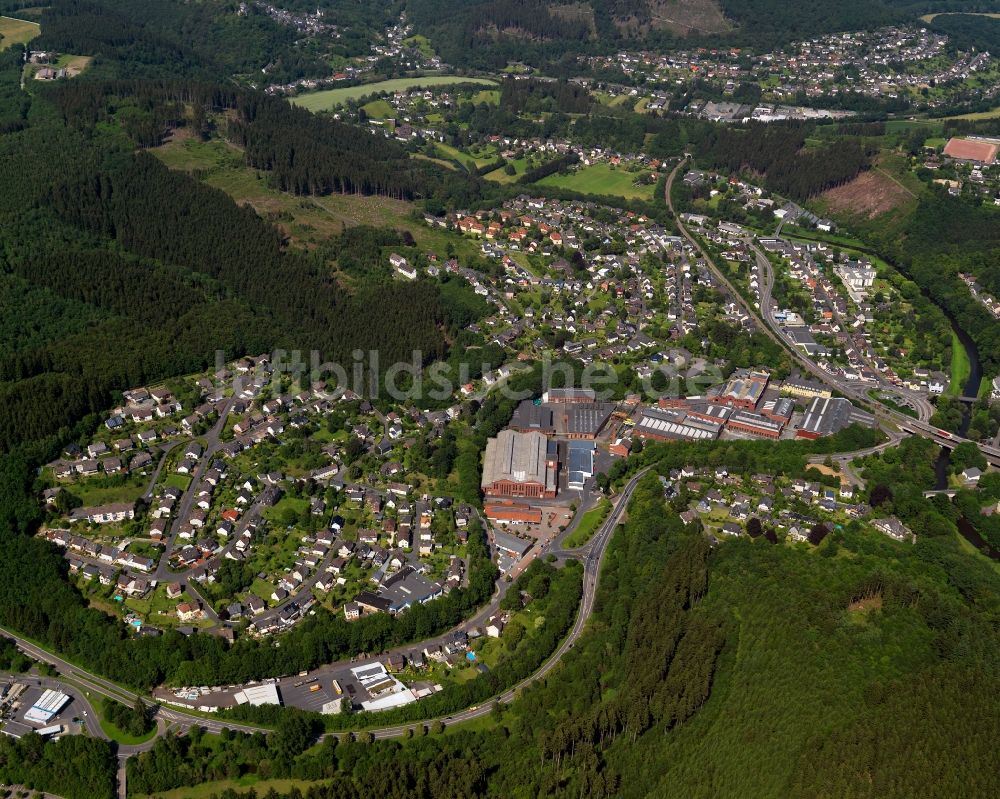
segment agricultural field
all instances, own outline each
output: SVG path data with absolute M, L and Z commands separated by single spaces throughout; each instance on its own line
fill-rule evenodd
M 600 163 L 590 166 L 586 166 L 566 174 L 554 174 L 546 177 L 539 181 L 539 185 L 563 188 L 586 194 L 614 196 L 630 199 L 652 200 L 654 185 L 637 186 L 633 183 L 642 172 L 629 172 L 622 168 L 616 168 L 604 163 Z
M 17 44 L 24 44 L 38 36 L 40 32 L 40 27 L 38 23 L 4 16 L 0 16 L 0 51 Z
M 416 88 L 422 88 L 460 84 L 478 84 L 486 86 L 497 86 L 496 82 L 488 79 L 459 76 L 428 76 L 422 77 L 393 79 L 374 83 L 308 93 L 292 98 L 291 102 L 312 111 L 320 111 L 331 110 L 348 102 L 378 93 L 401 91 Z

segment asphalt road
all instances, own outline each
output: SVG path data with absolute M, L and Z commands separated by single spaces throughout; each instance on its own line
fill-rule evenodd
M 205 443 L 202 454 L 192 475 L 188 489 L 184 493 L 176 513 L 170 536 L 153 577 L 159 581 L 177 579 L 189 570 L 177 574 L 169 569 L 169 559 L 178 546 L 177 532 L 190 516 L 191 508 L 196 496 L 196 492 L 209 465 L 221 446 L 220 439 L 233 405 L 238 398 L 234 392 L 218 410 L 218 420 L 203 437 Z
M 935 428 L 925 422 L 912 418 L 889 407 L 867 395 L 867 384 L 863 386 L 855 385 L 856 381 L 840 380 L 825 371 L 788 342 L 775 327 L 773 319 L 767 322 L 767 313 L 763 320 L 756 309 L 736 290 L 697 240 L 690 234 L 674 209 L 672 198 L 672 188 L 675 177 L 688 158 L 682 158 L 668 176 L 665 191 L 665 200 L 683 237 L 695 248 L 715 277 L 740 306 L 757 322 L 763 332 L 789 352 L 801 369 L 860 404 L 874 409 L 879 423 L 890 421 L 898 428 L 908 433 L 931 439 L 942 446 L 951 447 L 966 440 L 956 435 Z M 995 466 L 1000 466 L 1000 448 L 994 446 L 978 445 L 988 462 Z
M 584 564 L 583 592 L 576 620 L 569 633 L 549 659 L 532 675 L 496 699 L 507 704 L 525 687 L 550 673 L 580 637 L 593 611 L 602 560 L 615 529 L 624 514 L 633 491 L 647 469 L 632 477 L 618 497 L 608 517 L 586 546 L 564 554 L 578 557 Z M 51 664 L 60 674 L 93 693 L 129 704 L 133 703 L 138 695 L 108 680 L 90 673 L 47 651 L 8 630 L 0 628 L 0 632 L 15 640 L 20 649 L 37 660 Z M 200 726 L 211 732 L 218 732 L 224 728 L 249 732 L 266 731 L 265 728 L 223 720 L 217 720 L 186 712 L 180 708 L 154 703 L 144 696 L 143 700 L 152 706 L 162 735 L 168 724 L 180 727 Z M 481 706 L 473 707 L 440 719 L 449 725 L 477 718 L 489 713 L 493 704 L 493 699 Z M 488 606 L 464 623 L 463 627 L 476 626 L 494 613 L 505 588 L 501 587 Z M 406 729 L 414 727 L 413 723 L 370 730 L 376 738 L 389 738 L 403 735 Z M 118 746 L 119 758 L 125 758 L 152 746 L 152 740 L 137 747 Z M 425 642 L 405 647 L 410 650 L 423 646 Z M 92 732 L 99 737 L 105 737 L 98 727 Z M 346 736 L 353 732 L 340 732 L 327 735 Z M 311 673 L 313 677 L 324 673 L 321 669 Z M 416 724 L 431 722 L 437 719 L 427 719 Z M 88 719 L 94 716 L 91 708 L 88 712 Z
M 766 325 L 777 335 L 783 339 L 785 338 L 780 326 L 774 318 L 774 303 L 773 299 L 774 271 L 770 262 L 765 253 L 754 244 L 752 240 L 746 241 L 754 253 L 759 272 L 762 276 L 760 291 L 760 312 Z M 915 407 L 921 420 L 926 421 L 933 413 L 933 409 L 927 398 L 916 393 L 881 380 L 878 385 L 881 389 L 899 395 Z M 839 320 L 843 326 L 845 321 Z

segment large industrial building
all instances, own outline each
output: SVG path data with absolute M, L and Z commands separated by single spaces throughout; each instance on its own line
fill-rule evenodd
M 824 398 L 828 398 L 832 396 L 830 388 L 821 383 L 801 378 L 790 378 L 783 381 L 780 389 L 782 394 L 788 394 L 796 397 L 809 398 L 819 397 Z
M 490 497 L 550 498 L 556 497 L 558 480 L 558 452 L 554 442 L 550 442 L 541 432 L 522 433 L 507 428 L 488 441 L 485 452 L 481 485 L 484 494 Z
M 712 440 L 718 438 L 723 426 L 720 422 L 715 422 L 696 417 L 682 410 L 646 409 L 635 426 L 635 435 L 641 438 L 662 441 L 685 439 L 698 440 Z
M 568 488 L 576 490 L 582 490 L 586 482 L 594 473 L 594 445 L 586 441 L 569 441 L 566 446 L 567 455 L 566 459 L 567 483 Z
M 778 439 L 784 426 L 784 422 L 776 421 L 762 414 L 739 410 L 734 413 L 727 419 L 726 424 L 727 429 L 761 438 Z
M 536 431 L 545 434 L 571 439 L 594 440 L 601 433 L 611 416 L 615 407 L 613 403 L 575 402 L 537 403 L 530 400 L 523 400 L 517 407 L 509 425 L 511 429 L 524 433 Z
M 511 500 L 502 500 L 497 502 L 485 503 L 484 508 L 484 513 L 489 520 L 494 522 L 514 524 L 540 524 L 543 518 L 541 508 L 524 503 L 518 503 Z
M 248 686 L 242 690 L 233 695 L 237 704 L 248 704 L 252 706 L 275 705 L 281 705 L 281 699 L 277 685 L 272 683 L 264 683 L 264 684 Z
M 795 435 L 801 438 L 814 439 L 833 434 L 846 427 L 855 423 L 871 427 L 875 424 L 874 416 L 855 407 L 849 400 L 840 398 L 823 398 L 817 397 L 812 400 L 808 406 L 801 426 Z
M 747 370 L 739 370 L 731 376 L 721 393 L 712 398 L 715 402 L 750 411 L 754 411 L 763 396 L 770 378 L 769 373 Z
M 596 393 L 593 389 L 571 388 L 563 388 L 559 389 L 553 388 L 545 392 L 542 397 L 543 403 L 593 403 L 596 399 Z

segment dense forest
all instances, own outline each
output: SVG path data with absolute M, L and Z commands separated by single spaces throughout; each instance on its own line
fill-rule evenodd
M 170 375 L 206 368 L 220 349 L 229 355 L 281 347 L 319 352 L 324 360 L 347 362 L 353 349 L 378 349 L 384 363 L 410 359 L 417 350 L 426 364 L 446 355 L 445 339 L 472 322 L 459 285 L 449 287 L 447 299 L 437 284 L 421 281 L 406 287 L 381 273 L 358 274 L 350 293 L 341 289 L 320 252 L 291 251 L 275 228 L 225 195 L 134 150 L 135 144 L 154 143 L 181 103 L 233 109 L 249 158 L 268 160 L 277 181 L 291 181 L 303 169 L 315 180 L 340 180 L 338 190 L 403 192 L 408 180 L 405 164 L 419 164 L 381 139 L 357 135 L 329 119 L 313 136 L 324 143 L 309 156 L 292 151 L 294 137 L 280 138 L 300 120 L 306 133 L 312 115 L 275 100 L 256 101 L 249 93 L 199 84 L 83 81 L 55 88 L 32 106 L 37 120 L 28 128 L 25 113 L 0 142 L 4 189 L 0 196 L 5 279 L 0 290 L 5 298 L 24 300 L 0 329 L 8 337 L 0 361 L 0 396 L 13 412 L 0 418 L 0 450 L 56 433 L 86 415 L 109 407 L 111 391 Z M 331 250 L 348 253 L 367 249 L 372 241 L 352 233 Z M 17 69 L 18 50 L 10 50 L 0 84 Z M 65 319 L 54 323 L 51 307 L 64 309 Z
M 261 74 L 265 67 L 270 80 L 277 81 L 329 74 L 329 67 L 318 52 L 300 45 L 296 29 L 273 20 L 253 3 L 246 3 L 244 13 L 238 13 L 238 4 L 222 0 L 203 0 L 197 3 L 167 0 L 143 4 L 139 15 L 134 0 L 55 0 L 42 13 L 43 36 L 37 41 L 39 46 L 60 52 L 83 53 L 97 56 L 93 68 L 99 75 L 132 78 L 196 77 L 218 79 L 231 75 Z
M 863 30 L 914 21 L 919 15 L 934 11 L 995 11 L 987 0 L 812 0 L 792 4 L 779 0 L 719 0 L 718 4 L 732 28 L 719 34 L 702 34 L 691 31 L 684 37 L 673 32 L 663 21 L 686 22 L 684 5 L 672 6 L 665 10 L 652 0 L 588 0 L 574 5 L 507 0 L 501 3 L 467 0 L 457 3 L 444 0 L 413 0 L 407 7 L 418 30 L 429 36 L 436 49 L 448 63 L 465 68 L 499 69 L 511 62 L 522 61 L 543 67 L 552 74 L 569 74 L 566 68 L 576 53 L 611 53 L 616 48 L 642 49 L 735 46 L 766 50 L 813 36 L 849 30 Z
M 115 762 L 111 746 L 108 742 L 81 735 L 65 736 L 49 743 L 36 734 L 30 734 L 18 740 L 6 735 L 0 735 L 0 782 L 9 785 L 23 785 L 72 799 L 112 799 L 115 795 Z
M 578 84 L 565 81 L 516 80 L 512 78 L 504 80 L 501 88 L 500 107 L 515 114 L 524 113 L 537 114 L 548 111 L 558 111 L 564 113 L 587 114 L 593 103 L 590 93 L 586 88 Z
M 776 192 L 802 201 L 833 187 L 846 183 L 870 166 L 874 150 L 866 148 L 865 144 L 850 140 L 839 140 L 824 146 L 802 149 L 810 126 L 797 123 L 763 125 L 752 123 L 739 128 L 716 126 L 705 131 L 706 135 L 696 146 L 700 162 L 730 172 L 749 171 L 764 175 L 766 186 Z
M 592 623 L 556 669 L 472 730 L 419 724 L 415 716 L 484 702 L 535 669 L 565 636 L 580 599 L 580 569 L 536 562 L 511 590 L 545 604 L 544 624 L 489 672 L 385 718 L 415 725 L 405 741 L 316 739 L 321 727 L 314 715 L 273 709 L 241 714 L 274 725 L 273 735 L 166 736 L 130 766 L 133 793 L 249 776 L 318 780 L 311 797 L 686 797 L 939 797 L 999 795 L 998 773 L 989 767 L 1000 728 L 1000 598 L 995 569 L 960 542 L 957 526 L 969 527 L 995 549 L 1000 543 L 997 521 L 979 517 L 975 496 L 923 498 L 934 479 L 935 446 L 914 438 L 861 464 L 877 513 L 894 513 L 917 533 L 917 544 L 899 544 L 853 522 L 795 546 L 777 544 L 774 530 L 719 546 L 680 520 L 681 499 L 667 503 L 656 475 L 691 463 L 837 482 L 809 466 L 808 455 L 877 444 L 876 431 L 851 428 L 822 441 L 649 444 L 600 480 L 605 489 L 650 465 L 608 550 Z M 387 361 L 419 348 L 427 360 L 446 359 L 475 342 L 465 330 L 484 310 L 463 282 L 398 284 L 384 278 L 380 251 L 406 243 L 396 231 L 357 228 L 308 253 L 297 249 L 250 210 L 141 152 L 179 124 L 206 136 L 211 116 L 226 115 L 225 133 L 280 188 L 301 194 L 355 192 L 425 199 L 443 209 L 496 199 L 476 175 L 447 172 L 409 158 L 404 147 L 219 81 L 269 65 L 272 78 L 309 74 L 316 56 L 256 10 L 242 17 L 228 1 L 144 3 L 141 21 L 127 0 L 58 0 L 44 14 L 43 46 L 98 55 L 87 79 L 20 91 L 20 47 L 0 53 L 0 465 L 0 622 L 55 649 L 82 666 L 130 686 L 231 683 L 297 671 L 362 651 L 380 651 L 445 631 L 487 601 L 497 577 L 480 526 L 469 529 L 469 585 L 395 618 L 378 615 L 349 624 L 341 616 L 319 611 L 280 639 L 281 645 L 241 638 L 232 646 L 205 635 L 132 639 L 119 622 L 92 608 L 68 582 L 62 553 L 32 535 L 41 519 L 35 483 L 38 467 L 67 442 L 87 438 L 120 389 L 209 366 L 218 348 L 233 356 L 286 345 L 341 359 L 354 348 L 379 348 Z M 544 118 L 516 122 L 533 137 L 571 133 L 578 142 L 666 157 L 692 148 L 707 164 L 762 173 L 771 188 L 801 200 L 867 168 L 870 153 L 854 141 L 806 148 L 803 126 L 733 129 L 590 107 L 572 84 L 505 86 L 500 107 L 471 107 L 463 124 L 474 134 L 525 109 Z M 1000 369 L 1000 332 L 960 287 L 956 273 L 966 269 L 1000 294 L 995 212 L 935 194 L 924 198 L 901 238 L 878 243 L 976 338 L 986 368 Z M 631 4 L 593 1 L 593 20 L 511 0 L 472 20 L 465 6 L 420 0 L 413 17 L 453 63 L 502 63 L 526 53 L 559 60 L 572 49 L 618 46 L 613 23 Z M 76 799 L 111 799 L 115 763 L 110 745 L 78 735 L 53 742 L 0 736 L 0 781 L 23 783 Z M 796 6 L 761 0 L 724 0 L 742 35 L 803 36 L 827 27 L 878 24 L 914 10 L 911 0 Z M 513 401 L 491 398 L 464 411 L 475 434 L 461 441 L 452 434 L 417 453 L 466 500 L 478 499 L 478 450 L 511 416 Z M 721 321 L 706 328 L 711 354 L 748 367 L 778 357 L 762 337 L 743 337 Z M 108 718 L 132 733 L 149 727 L 140 707 L 109 706 Z M 349 0 L 319 2 L 346 15 L 367 13 Z M 378 2 L 369 19 L 387 22 L 399 7 Z M 17 669 L 25 663 L 4 643 L 0 659 Z M 999 497 L 998 480 L 984 479 L 983 496 Z
M 1000 19 L 983 16 L 956 14 L 944 14 L 934 18 L 930 24 L 931 29 L 949 37 L 949 44 L 952 48 L 966 50 L 972 49 L 994 53 L 1000 52 Z M 982 10 L 987 10 L 987 4 L 983 3 Z

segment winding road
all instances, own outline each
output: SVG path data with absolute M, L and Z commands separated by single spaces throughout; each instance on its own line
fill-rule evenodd
M 587 545 L 575 550 L 559 550 L 563 558 L 581 560 L 584 569 L 581 599 L 574 625 L 553 654 L 531 675 L 499 696 L 484 703 L 444 717 L 426 719 L 416 722 L 367 730 L 377 739 L 399 737 L 415 726 L 440 720 L 449 725 L 482 717 L 490 712 L 495 701 L 509 703 L 527 686 L 546 677 L 572 648 L 583 632 L 593 612 L 602 562 L 615 530 L 624 515 L 635 488 L 648 471 L 649 466 L 633 476 L 614 500 L 612 510 Z M 66 683 L 50 680 L 53 686 L 62 685 L 79 700 L 87 713 L 87 726 L 92 735 L 106 739 L 93 709 L 83 692 L 88 692 L 128 704 L 133 704 L 140 695 L 79 667 L 7 629 L 0 628 L 0 633 L 14 640 L 19 649 L 38 661 L 48 663 L 65 679 Z M 224 720 L 217 720 L 153 702 L 143 695 L 142 700 L 151 707 L 158 726 L 157 735 L 149 741 L 135 746 L 118 745 L 120 792 L 124 796 L 125 762 L 127 758 L 152 747 L 154 741 L 170 727 L 188 728 L 196 725 L 216 734 L 224 728 L 246 732 L 267 732 L 267 728 Z M 477 614 L 473 619 L 486 618 L 499 600 L 495 596 L 488 607 Z M 322 737 L 348 737 L 363 730 L 328 733 Z

